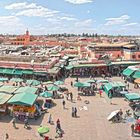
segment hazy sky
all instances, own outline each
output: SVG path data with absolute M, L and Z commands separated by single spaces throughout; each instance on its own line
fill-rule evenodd
M 31 34 L 37 34 L 60 33 L 84 33 L 82 32 L 94 33 L 94 32 L 106 34 L 114 34 L 118 35 L 118 34 L 140 35 L 140 0 L 0 0 L 0 33 L 19 34 L 23 34 L 27 27 Z

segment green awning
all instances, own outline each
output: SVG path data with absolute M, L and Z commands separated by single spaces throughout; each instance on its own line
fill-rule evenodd
M 69 70 L 73 68 L 73 66 L 71 65 L 69 65 L 64 67 L 68 70 Z
M 32 75 L 33 73 L 33 71 L 31 70 L 22 70 L 23 74 Z
M 140 95 L 136 93 L 127 93 L 129 94 L 125 94 L 126 99 L 128 99 L 130 101 L 136 100 L 140 100 Z
M 0 68 L 0 73 L 3 74 L 4 68 Z
M 21 78 L 13 78 L 11 79 L 10 80 L 10 81 L 15 82 L 23 82 L 23 79 Z
M 34 75 L 47 75 L 47 72 L 34 72 Z
M 135 73 L 131 76 L 136 79 L 140 78 L 140 71 L 135 71 Z
M 21 69 L 15 69 L 14 74 L 17 75 L 22 75 L 23 73 Z
M 111 83 L 106 83 L 104 86 L 104 90 L 107 95 L 108 93 L 111 89 L 115 88 L 126 87 L 124 86 L 126 85 L 121 82 L 109 82 Z
M 14 69 L 9 69 L 7 68 L 3 70 L 3 74 L 12 74 L 10 75 L 14 74 Z
M 29 94 L 27 93 L 31 94 L 29 93 L 35 94 L 37 92 L 38 88 L 26 86 L 25 87 L 21 87 L 14 92 L 14 94 L 24 93 Z
M 36 100 L 36 99 L 38 96 L 38 95 L 30 93 L 31 94 L 24 93 L 20 93 L 22 94 L 16 94 L 7 102 L 10 104 L 20 105 L 27 106 L 32 106 Z
M 112 84 L 108 83 L 104 85 L 104 90 L 107 95 L 110 89 L 111 90 L 113 88 Z
M 130 76 L 132 74 L 134 74 L 132 73 L 136 71 L 129 68 L 128 68 L 124 70 L 122 74 L 126 76 Z
M 8 81 L 9 79 L 5 77 L 0 77 L 0 82 Z

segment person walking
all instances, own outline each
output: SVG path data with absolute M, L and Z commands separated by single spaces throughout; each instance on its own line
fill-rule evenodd
M 58 129 L 61 130 L 60 120 L 58 119 L 57 118 L 56 125 L 56 132 Z
M 14 128 L 16 128 L 16 119 L 17 118 L 13 117 L 12 122 Z
M 74 117 L 77 117 L 77 108 L 75 106 L 74 111 Z
M 73 100 L 73 96 L 72 92 L 70 92 L 70 97 L 72 103 Z
M 131 135 L 133 138 L 134 134 L 134 129 L 135 125 L 133 123 L 131 126 Z
M 9 138 L 9 136 L 7 132 L 5 135 L 5 139 L 3 140 L 8 140 Z
M 50 114 L 49 116 L 48 123 L 51 124 L 52 122 L 52 115 Z
M 24 123 L 24 128 L 28 128 L 29 126 L 28 118 L 25 118 Z
M 65 109 L 65 104 L 66 104 L 64 99 L 62 103 L 63 105 L 63 109 Z
M 72 117 L 75 117 L 75 109 L 76 108 L 72 107 Z
M 73 87 L 73 82 L 71 80 L 71 87 Z
M 99 90 L 99 94 L 101 98 L 102 96 L 102 90 Z
M 108 96 L 110 100 L 110 104 L 112 104 L 112 93 L 109 93 L 109 96 Z

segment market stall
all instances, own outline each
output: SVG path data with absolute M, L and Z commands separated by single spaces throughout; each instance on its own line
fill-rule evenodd
M 22 93 L 18 94 L 15 94 L 8 102 L 8 104 L 12 105 L 9 107 L 11 116 L 17 116 L 20 121 L 21 119 L 21 121 L 25 119 L 25 117 L 34 118 L 34 114 L 35 114 L 37 108 L 36 107 L 34 104 L 38 96 L 38 95 L 30 93 Z
M 0 114 L 7 114 L 8 112 L 8 108 L 7 110 L 8 106 L 6 103 L 13 95 L 8 94 L 4 93 L 0 93 Z
M 110 83 L 106 83 L 103 87 L 104 92 L 109 96 L 110 92 L 111 93 L 113 97 L 122 96 L 121 93 L 121 91 L 127 90 L 126 89 L 125 83 L 124 85 L 122 82 L 108 82 Z

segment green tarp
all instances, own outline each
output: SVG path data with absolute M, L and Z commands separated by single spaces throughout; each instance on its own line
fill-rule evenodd
M 128 99 L 130 101 L 136 100 L 140 100 L 140 95 L 136 93 L 127 93 L 129 94 L 125 94 L 126 99 Z
M 20 105 L 27 106 L 32 106 L 36 100 L 36 99 L 38 95 L 30 93 L 31 94 L 24 93 L 20 93 L 22 94 L 16 94 L 7 102 L 10 104 Z
M 2 105 L 6 103 L 13 95 L 12 95 L 5 93 L 0 93 L 0 105 Z
M 22 70 L 23 74 L 32 75 L 33 73 L 33 71 L 31 70 Z
M 3 74 L 4 68 L 0 68 L 0 73 Z
M 35 94 L 37 92 L 38 88 L 36 88 L 27 86 L 25 87 L 21 87 L 14 92 L 14 94 L 23 93 L 28 93 L 31 94 L 29 93 Z
M 1 87 L 0 88 L 0 92 L 13 93 L 20 87 L 10 86 L 3 86 Z
M 17 75 L 22 75 L 23 73 L 21 69 L 15 69 L 14 74 Z
M 136 79 L 140 78 L 140 71 L 135 71 L 135 73 L 131 76 Z
M 14 74 L 14 69 L 4 69 L 3 72 L 3 74 L 12 74 L 10 75 Z
M 135 72 L 136 71 L 129 68 L 128 68 L 124 70 L 122 74 L 126 76 L 129 76 Z

